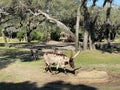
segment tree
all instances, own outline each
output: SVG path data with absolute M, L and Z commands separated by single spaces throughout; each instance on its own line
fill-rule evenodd
M 87 4 L 88 0 L 82 0 L 81 3 L 80 9 L 83 16 L 84 21 L 83 19 L 83 21 L 84 25 L 83 23 L 84 27 L 84 33 L 83 38 L 84 36 L 83 45 L 83 49 L 86 50 L 89 48 L 91 49 L 91 50 L 95 48 L 94 43 L 95 43 L 94 38 L 95 40 L 94 31 L 95 24 L 97 20 L 98 14 L 95 14 L 94 11 L 94 7 L 97 0 L 93 0 L 93 4 L 91 8 L 91 13 L 88 9 Z M 93 15 L 94 14 L 96 15 Z
M 77 52 L 79 48 L 79 29 L 80 17 L 81 15 L 80 10 L 81 4 L 80 4 L 77 11 L 77 16 L 76 25 L 76 29 L 75 36 L 76 34 L 75 41 L 75 46 Z
M 104 0 L 103 6 L 106 8 L 104 8 L 100 7 L 101 10 L 98 9 L 100 8 L 96 6 L 96 2 L 99 0 L 92 0 L 93 2 L 94 3 L 90 6 L 87 6 L 87 4 L 89 0 L 70 0 L 68 3 L 68 0 L 11 0 L 8 4 L 3 4 L 7 6 L 1 8 L 0 21 L 1 25 L 3 23 L 9 24 L 8 25 L 4 27 L 11 26 L 15 25 L 14 26 L 14 28 L 17 28 L 22 23 L 25 28 L 26 26 L 26 33 L 27 41 L 30 42 L 31 42 L 31 38 L 30 36 L 32 31 L 38 29 L 43 22 L 51 23 L 51 25 L 49 24 L 44 24 L 50 26 L 52 29 L 52 25 L 58 26 L 61 30 L 64 30 L 74 37 L 75 37 L 76 41 L 76 50 L 78 50 L 79 46 L 79 35 L 78 35 L 80 31 L 78 30 L 82 29 L 83 31 L 83 48 L 84 50 L 91 49 L 89 50 L 95 49 L 95 45 L 96 41 L 100 41 L 105 38 L 107 38 L 108 44 L 110 43 L 112 35 L 115 36 L 114 33 L 116 33 L 115 29 L 117 29 L 120 27 L 119 22 L 118 20 L 114 18 L 115 16 L 115 10 L 117 9 L 113 10 L 112 9 L 111 4 L 112 6 L 112 0 Z M 109 7 L 105 7 L 106 3 L 109 3 Z M 13 23 L 11 23 L 9 22 L 14 22 L 17 18 L 17 22 Z M 76 38 L 75 36 L 73 33 L 76 33 Z M 5 3 L 6 3 L 6 0 L 5 1 Z M 106 15 L 105 13 L 106 11 Z M 76 29 L 75 27 L 76 25 Z
M 4 39 L 5 43 L 5 46 L 8 47 L 9 45 L 7 41 L 6 33 L 8 33 L 9 37 L 11 36 L 13 32 L 18 32 L 19 31 L 19 27 L 20 28 L 23 26 L 22 21 L 22 16 L 21 16 L 19 12 L 19 14 L 15 12 L 14 8 L 15 8 L 16 5 L 15 0 L 14 0 L 12 1 L 11 1 L 9 5 L 4 6 L 4 8 L 2 5 L 1 14 L 1 24 L 7 23 L 6 24 L 6 25 L 2 30 L 2 35 Z M 16 20 L 18 21 L 20 18 L 20 20 L 19 24 L 21 25 L 16 26 L 16 23 L 13 24 L 12 21 L 13 23 L 15 19 Z M 11 25 L 8 25 L 9 24 Z
M 104 9 L 101 8 L 103 7 L 100 7 L 101 10 L 98 9 L 100 8 L 98 7 L 94 7 L 96 6 L 96 2 L 99 0 L 93 0 L 93 3 L 91 7 L 89 7 L 87 6 L 88 0 L 82 0 L 80 4 L 81 4 L 80 9 L 81 16 L 82 18 L 80 22 L 80 24 L 81 22 L 84 29 L 84 33 L 83 38 L 84 36 L 83 43 L 83 48 L 84 50 L 91 49 L 89 50 L 95 49 L 95 44 L 96 40 L 100 40 L 100 41 L 105 38 L 107 38 L 108 46 L 110 46 L 110 44 L 112 37 L 115 37 L 115 29 L 118 29 L 114 27 L 118 27 L 120 25 L 116 24 L 112 24 L 110 18 L 111 20 L 110 16 L 111 14 L 112 2 L 114 0 L 104 0 L 103 6 L 105 6 L 107 2 L 109 4 L 107 10 L 106 8 L 106 18 L 102 18 L 101 14 L 102 15 L 104 15 L 105 17 L 105 12 L 101 13 L 102 11 L 103 10 L 104 12 Z M 112 21 L 115 23 L 115 22 L 113 19 Z M 97 9 L 98 11 L 96 11 Z M 76 35 L 78 35 L 77 33 Z
M 106 25 L 107 39 L 108 47 L 112 46 L 111 45 L 110 36 L 111 38 L 111 25 L 110 16 L 112 5 L 112 1 L 114 0 L 105 0 L 103 6 L 104 7 L 108 1 L 108 8 L 106 14 Z

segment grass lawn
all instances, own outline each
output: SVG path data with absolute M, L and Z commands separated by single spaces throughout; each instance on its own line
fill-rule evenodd
M 32 90 L 29 88 L 33 88 L 36 86 L 32 84 L 33 81 L 37 82 L 40 86 L 41 85 L 41 81 L 43 81 L 45 82 L 47 78 L 49 80 L 51 77 L 58 77 L 56 76 L 51 76 L 47 75 L 49 77 L 45 77 L 47 76 L 43 74 L 44 72 L 44 61 L 42 56 L 39 60 L 35 61 L 36 60 L 23 62 L 19 59 L 21 58 L 16 58 L 16 61 L 14 62 L 8 63 L 5 68 L 0 69 L 0 82 L 2 82 L 4 83 L 1 83 L 0 90 L 6 90 L 4 89 L 6 86 L 10 87 L 6 89 L 15 90 L 26 90 L 26 88 Z M 120 74 L 120 56 L 119 54 L 111 53 L 113 54 L 108 53 L 106 53 L 99 51 L 82 51 L 75 59 L 75 66 L 76 68 L 81 67 L 83 69 L 92 70 L 94 69 L 99 70 L 103 70 L 111 72 L 115 72 Z M 110 90 L 119 90 L 120 88 L 119 86 L 110 87 L 108 86 L 110 85 L 98 86 L 100 85 L 96 86 L 100 90 L 108 90 L 109 87 L 109 89 Z M 13 52 L 18 51 L 18 52 L 22 50 L 15 48 L 7 49 L 4 48 L 0 48 L 0 51 L 4 51 L 2 50 L 9 52 L 7 51 Z M 0 56 L 0 57 L 4 57 L 7 58 L 8 61 L 13 58 L 11 56 L 8 60 L 7 55 L 3 55 L 5 56 Z M 64 52 L 68 55 L 66 56 L 70 56 L 70 52 L 66 51 Z M 34 90 L 42 90 L 38 88 Z M 71 67 L 67 66 L 68 69 L 71 69 L 69 68 Z M 30 82 L 26 82 L 26 81 L 30 80 Z M 22 52 L 24 50 L 23 48 Z M 7 83 L 10 82 L 12 83 Z M 5 64 L 4 62 L 3 64 Z M 63 77 L 62 75 L 61 77 Z
M 113 71 L 120 72 L 120 54 L 110 53 L 100 51 L 96 50 L 92 51 L 84 51 L 80 52 L 80 54 L 74 59 L 76 68 L 79 67 L 81 67 L 87 69 L 87 68 L 90 69 L 95 69 L 104 70 Z M 36 61 L 26 62 L 20 62 L 18 63 L 22 65 L 26 64 L 26 66 L 33 66 L 37 68 L 37 66 L 44 66 L 43 62 L 44 63 L 42 56 L 40 59 L 41 60 Z M 28 51 L 28 49 L 19 49 L 12 47 L 14 48 L 8 48 L 0 47 L 0 52 L 4 51 L 4 52 L 6 51 L 7 52 L 11 51 L 9 52 L 15 52 L 17 56 L 17 52 L 19 54 L 18 52 L 23 51 L 23 52 L 26 51 Z M 69 51 L 65 51 L 66 55 L 69 56 L 70 56 L 71 52 Z M 0 55 L 1 59 L 3 56 L 4 58 L 9 56 L 6 54 L 3 55 Z M 9 59 L 13 59 L 11 58 L 13 57 L 9 58 Z M 21 58 L 16 58 L 19 59 Z M 27 61 L 29 61 L 28 59 Z M 75 55 L 75 52 L 74 53 Z M 69 66 L 68 67 L 69 69 Z
M 117 71 L 120 71 L 120 58 L 119 60 L 120 56 L 119 54 L 116 54 L 104 53 L 100 51 L 96 51 L 92 52 L 88 51 L 89 52 L 85 52 L 81 53 L 80 57 L 78 57 L 77 61 L 80 65 L 79 59 L 80 60 L 82 65 L 86 65 L 84 67 L 88 66 L 90 68 L 96 68 L 102 70 L 115 71 L 119 72 Z
M 74 61 L 75 61 L 75 66 L 77 67 L 81 67 L 85 69 L 95 69 L 102 70 L 113 71 L 120 72 L 120 54 L 110 53 L 100 51 L 96 50 L 92 51 L 84 51 L 80 52 L 79 56 L 76 57 Z M 69 57 L 70 55 L 70 53 L 66 52 Z

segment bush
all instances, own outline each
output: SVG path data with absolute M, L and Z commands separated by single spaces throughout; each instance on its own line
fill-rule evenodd
M 44 34 L 42 32 L 38 31 L 32 31 L 30 35 L 31 39 L 31 40 L 35 40 L 44 41 Z
M 25 30 L 22 30 L 17 33 L 17 37 L 19 40 L 20 41 L 24 39 L 26 31 L 25 33 Z
M 32 31 L 30 34 L 31 40 L 37 40 L 37 32 L 36 31 Z
M 54 40 L 59 41 L 60 35 L 60 31 L 55 31 L 57 32 L 52 32 L 51 35 L 51 39 Z

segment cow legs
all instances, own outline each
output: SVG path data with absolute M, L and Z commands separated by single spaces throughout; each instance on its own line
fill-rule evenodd
M 32 59 L 33 59 L 37 60 L 38 58 L 38 50 L 34 49 L 31 49 L 30 53 L 31 52 Z
M 53 73 L 51 68 L 49 64 L 48 68 L 51 73 Z
M 52 73 L 52 68 L 51 70 L 50 64 L 49 66 L 46 62 L 45 65 L 46 63 L 45 71 L 47 72 L 48 71 Z
M 45 70 L 46 72 L 49 71 L 49 67 L 47 63 L 45 63 L 45 67 L 46 65 Z
M 38 59 L 36 54 L 35 52 L 34 59 L 37 60 Z
M 59 65 L 60 64 L 58 64 L 55 70 L 55 74 L 57 74 L 58 73 Z
M 39 59 L 38 58 L 38 52 L 36 52 L 35 55 L 35 60 Z
M 67 74 L 66 67 L 64 67 L 64 73 Z

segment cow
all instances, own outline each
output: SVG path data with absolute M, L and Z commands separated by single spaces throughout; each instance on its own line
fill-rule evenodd
M 38 49 L 32 49 L 30 50 L 32 58 L 36 60 L 38 59 Z
M 73 57 L 71 53 L 71 57 L 69 57 L 62 53 L 50 52 L 45 52 L 43 56 L 45 61 L 45 66 L 46 64 L 45 70 L 48 71 L 49 70 L 52 74 L 51 65 L 56 65 L 56 72 L 57 72 L 59 67 L 64 68 L 64 73 L 68 73 L 66 71 L 66 65 L 68 65 L 69 64 L 71 68 L 75 69 L 74 68 L 74 60 L 73 60 L 80 52 L 81 51 L 77 52 Z

